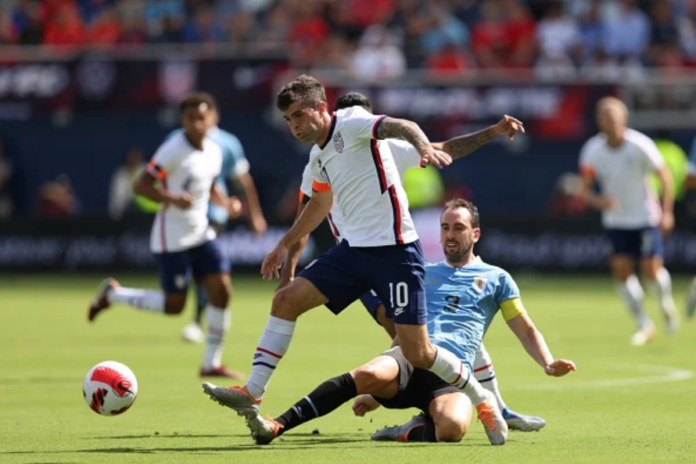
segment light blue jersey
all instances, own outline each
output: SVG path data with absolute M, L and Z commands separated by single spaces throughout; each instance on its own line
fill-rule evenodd
M 521 297 L 517 285 L 509 274 L 501 268 L 487 264 L 477 257 L 472 263 L 460 268 L 455 268 L 444 262 L 427 265 L 425 269 L 425 282 L 428 317 L 428 333 L 433 343 L 455 354 L 469 369 L 473 371 L 473 362 L 484 335 L 503 302 Z
M 226 180 L 234 180 L 243 175 L 249 172 L 249 164 L 240 141 L 236 136 L 218 127 L 214 127 L 208 131 L 207 137 L 217 144 L 221 148 L 223 156 L 223 162 L 221 172 L 216 181 L 224 193 L 228 193 L 226 184 Z M 224 207 L 210 203 L 209 207 L 208 216 L 210 221 L 217 224 L 225 224 L 230 217 Z M 168 138 L 177 133 L 183 132 L 183 129 L 178 129 L 169 134 Z

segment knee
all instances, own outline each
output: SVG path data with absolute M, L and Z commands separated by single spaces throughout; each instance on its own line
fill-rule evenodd
M 429 344 L 425 346 L 418 345 L 414 346 L 401 345 L 402 352 L 407 361 L 415 367 L 425 369 L 429 369 L 432 365 L 434 361 L 434 348 L 431 354 L 428 349 L 433 347 Z
M 374 393 L 380 386 L 379 372 L 376 366 L 368 364 L 360 367 L 352 371 L 351 375 L 356 385 L 357 394 L 367 394 Z
M 274 316 L 290 320 L 295 320 L 299 315 L 294 313 L 297 305 L 295 303 L 295 296 L 291 285 L 280 290 L 274 295 L 271 314 Z
M 230 302 L 232 294 L 232 291 L 230 287 L 226 285 L 222 285 L 209 294 L 209 300 L 212 305 L 218 308 L 227 308 Z
M 436 438 L 438 442 L 458 442 L 464 437 L 467 431 L 467 426 L 466 421 L 451 417 L 447 417 L 436 421 Z
M 165 306 L 164 310 L 165 314 L 172 315 L 176 315 L 180 314 L 183 310 L 185 305 L 186 299 L 186 294 L 182 295 L 167 295 L 165 301 Z

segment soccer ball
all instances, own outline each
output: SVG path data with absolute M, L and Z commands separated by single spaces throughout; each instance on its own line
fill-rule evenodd
M 106 416 L 115 416 L 128 410 L 136 399 L 138 388 L 137 380 L 133 372 L 126 365 L 113 361 L 106 361 L 96 365 L 88 372 L 83 385 L 83 395 L 88 406 L 98 414 Z

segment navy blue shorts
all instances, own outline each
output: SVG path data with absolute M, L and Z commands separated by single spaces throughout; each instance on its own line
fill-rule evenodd
M 157 265 L 162 289 L 167 293 L 186 293 L 192 274 L 194 279 L 199 280 L 207 275 L 230 272 L 230 263 L 216 240 L 212 240 L 193 248 L 177 252 L 155 253 L 154 255 Z
M 419 241 L 408 244 L 380 247 L 351 247 L 344 239 L 340 244 L 325 253 L 305 268 L 299 275 L 314 284 L 317 288 L 329 301 L 327 307 L 336 315 L 370 290 L 374 290 L 379 298 L 385 305 L 387 317 L 393 317 L 396 324 L 423 324 L 427 323 L 424 283 L 424 260 L 421 246 Z
M 377 295 L 375 291 L 371 290 L 366 293 L 359 298 L 361 302 L 367 311 L 373 318 L 377 322 L 379 323 L 377 316 L 377 310 L 380 305 L 382 305 L 382 302 Z
M 647 227 L 636 229 L 606 229 L 606 233 L 611 245 L 611 255 L 625 255 L 630 256 L 636 259 L 646 258 L 663 255 L 663 242 L 661 233 L 657 227 Z

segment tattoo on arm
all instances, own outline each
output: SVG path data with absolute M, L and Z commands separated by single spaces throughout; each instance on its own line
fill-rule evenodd
M 449 154 L 454 159 L 459 159 L 475 151 L 496 137 L 493 126 L 480 131 L 465 135 L 453 138 L 443 143 L 443 151 Z
M 430 141 L 417 124 L 411 121 L 386 117 L 380 124 L 377 131 L 377 136 L 379 139 L 394 138 L 401 138 L 412 144 L 416 149 L 420 150 L 430 145 Z

